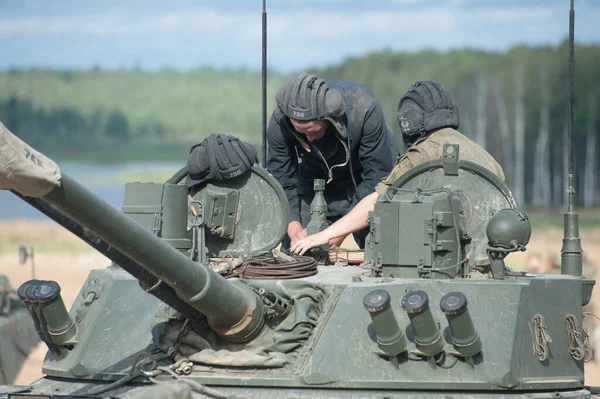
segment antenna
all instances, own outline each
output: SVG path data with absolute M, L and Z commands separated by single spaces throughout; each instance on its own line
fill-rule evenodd
M 574 190 L 573 185 L 573 116 L 574 94 L 574 0 L 570 0 L 569 25 L 569 47 L 568 70 L 568 187 L 567 191 L 568 195 L 568 212 L 573 212 L 574 208 L 573 199 Z
M 263 0 L 262 23 L 262 166 L 266 168 L 267 160 L 267 141 L 266 137 L 267 125 L 267 112 L 266 108 L 267 94 L 267 23 L 266 0 Z
M 570 0 L 569 25 L 569 56 L 568 79 L 568 185 L 567 192 L 568 196 L 567 200 L 568 204 L 567 212 L 564 216 L 564 232 L 563 245 L 561 249 L 561 274 L 565 274 L 582 277 L 582 260 L 583 252 L 581 246 L 579 235 L 578 215 L 574 210 L 573 165 L 573 115 L 574 93 L 574 19 L 575 15 L 574 8 L 574 0 Z

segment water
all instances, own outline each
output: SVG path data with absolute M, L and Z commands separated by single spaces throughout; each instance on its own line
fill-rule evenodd
M 141 162 L 135 162 L 107 165 L 101 165 L 85 164 L 77 162 L 60 162 L 61 172 L 68 175 L 93 192 L 105 201 L 117 209 L 121 209 L 124 197 L 125 185 L 118 180 L 120 174 L 126 173 L 128 174 L 170 171 L 175 172 L 183 166 L 182 162 L 153 161 Z M 50 220 L 49 218 L 13 194 L 4 190 L 0 190 L 0 220 L 24 219 L 41 220 Z

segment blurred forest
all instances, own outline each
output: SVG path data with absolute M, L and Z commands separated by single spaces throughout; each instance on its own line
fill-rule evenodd
M 93 68 L 85 71 L 31 70 L 11 70 L 0 73 L 0 121 L 24 140 L 43 151 L 122 148 L 137 149 L 179 144 L 186 146 L 199 141 L 213 131 L 233 134 L 260 147 L 261 133 L 260 71 L 199 69 L 185 72 L 169 70 L 146 72 L 137 69 L 112 71 Z M 328 67 L 309 71 L 329 80 L 348 80 L 362 83 L 370 87 L 382 105 L 390 128 L 401 143 L 395 115 L 398 99 L 413 81 L 421 79 L 438 80 L 452 93 L 460 108 L 460 130 L 489 150 L 505 169 L 508 183 L 521 203 L 534 207 L 559 207 L 564 206 L 567 168 L 567 92 L 568 51 L 566 42 L 557 47 L 516 47 L 503 54 L 469 50 L 447 52 L 423 51 L 416 53 L 375 52 Z M 581 204 L 590 207 L 599 204 L 600 177 L 596 171 L 599 165 L 600 103 L 600 45 L 577 45 L 575 51 L 575 80 L 574 163 L 576 197 Z M 268 109 L 273 109 L 275 92 L 289 76 L 269 72 Z

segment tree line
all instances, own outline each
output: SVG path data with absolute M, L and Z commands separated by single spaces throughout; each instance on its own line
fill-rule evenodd
M 0 121 L 33 146 L 43 149 L 52 149 L 56 147 L 65 146 L 74 149 L 86 147 L 92 147 L 103 141 L 111 144 L 127 142 L 136 136 L 163 138 L 167 129 L 160 123 L 155 121 L 149 121 L 133 129 L 126 115 L 121 111 L 115 109 L 109 110 L 102 107 L 97 107 L 88 115 L 73 107 L 60 107 L 49 110 L 39 107 L 35 107 L 30 100 L 22 99 L 13 96 L 0 103 Z
M 390 128 L 401 143 L 396 120 L 397 101 L 414 80 L 429 79 L 440 81 L 453 95 L 460 108 L 460 130 L 486 148 L 504 167 L 508 183 L 521 203 L 539 207 L 561 207 L 565 201 L 568 144 L 566 140 L 568 51 L 566 42 L 556 47 L 516 47 L 504 53 L 463 50 L 443 53 L 427 50 L 415 53 L 380 51 L 349 59 L 340 64 L 307 71 L 329 80 L 348 80 L 363 83 L 371 89 L 382 105 Z M 165 70 L 156 72 L 128 71 L 103 71 L 96 68 L 88 71 L 12 70 L 0 73 L 0 121 L 29 143 L 42 149 L 59 146 L 72 148 L 93 147 L 100 143 L 184 142 L 196 143 L 213 131 L 233 134 L 260 147 L 261 118 L 260 71 L 200 69 L 184 72 Z M 600 129 L 600 88 L 600 45 L 577 45 L 575 54 L 574 173 L 578 201 L 587 206 L 598 205 L 600 181 L 598 173 L 598 137 Z M 268 110 L 273 109 L 275 92 L 290 76 L 269 71 Z

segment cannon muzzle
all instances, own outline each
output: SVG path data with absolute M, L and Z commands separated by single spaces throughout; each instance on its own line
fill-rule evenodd
M 191 308 L 205 315 L 211 328 L 225 339 L 235 342 L 247 342 L 258 335 L 264 325 L 264 311 L 262 303 L 257 294 L 245 286 L 231 283 L 204 265 L 193 261 L 139 224 L 110 205 L 68 176 L 61 173 L 57 164 L 16 137 L 0 123 L 0 188 L 12 190 L 23 197 L 34 197 L 37 201 L 26 201 L 58 212 L 44 212 L 64 225 L 66 220 L 72 221 L 93 233 L 102 241 L 109 244 L 104 246 L 108 251 L 100 251 L 117 264 L 128 263 L 142 268 L 171 288 L 179 298 L 185 302 L 184 308 Z M 98 250 L 99 245 L 92 245 L 94 240 L 85 240 Z

